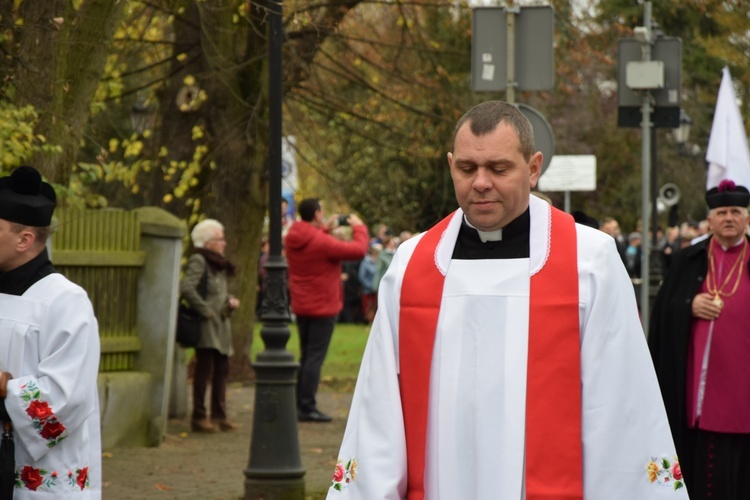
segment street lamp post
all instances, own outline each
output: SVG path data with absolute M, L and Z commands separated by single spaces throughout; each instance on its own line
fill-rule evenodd
M 248 467 L 245 471 L 245 500 L 304 500 L 304 469 L 301 462 L 298 437 L 295 386 L 297 365 L 293 355 L 285 348 L 291 334 L 288 325 L 290 318 L 287 297 L 286 273 L 287 265 L 281 252 L 282 104 L 282 1 L 268 1 L 269 37 L 269 218 L 269 259 L 265 266 L 267 273 L 267 291 L 262 302 L 260 316 L 263 326 L 260 333 L 265 347 L 257 356 L 253 366 L 256 374 L 252 437 Z
M 687 114 L 684 110 L 680 109 L 680 124 L 678 128 L 673 129 L 673 136 L 679 147 L 680 153 L 684 155 L 689 155 L 688 141 L 692 123 L 692 119 Z

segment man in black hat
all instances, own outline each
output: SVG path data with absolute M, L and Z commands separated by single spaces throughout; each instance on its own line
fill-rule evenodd
M 656 299 L 650 323 L 649 344 L 687 487 L 692 499 L 716 498 L 729 499 L 750 498 L 750 370 L 750 328 L 748 324 L 748 305 L 750 301 L 749 244 L 747 235 L 750 194 L 747 188 L 724 181 L 706 193 L 710 237 L 684 249 L 677 253 Z
M 100 425 L 97 380 L 100 352 L 97 320 L 85 291 L 57 272 L 51 263 L 45 246 L 56 201 L 55 191 L 33 167 L 21 166 L 8 177 L 0 178 L 0 418 L 15 443 L 15 456 L 5 453 L 12 447 L 6 434 L 0 449 L 0 471 L 9 471 L 9 476 L 0 476 L 0 498 L 31 499 L 48 492 L 50 498 L 76 498 L 97 499 L 101 497 L 101 462 Z M 12 491 L 2 490 L 3 484 Z

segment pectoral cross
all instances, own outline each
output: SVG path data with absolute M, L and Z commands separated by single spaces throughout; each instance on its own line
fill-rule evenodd
M 720 308 L 723 308 L 723 304 L 724 305 L 723 301 L 719 296 L 718 292 L 717 292 L 714 297 L 712 301 L 712 302 Z

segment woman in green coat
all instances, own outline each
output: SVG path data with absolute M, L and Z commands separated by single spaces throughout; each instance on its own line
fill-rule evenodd
M 223 225 L 214 219 L 207 219 L 198 223 L 191 232 L 191 238 L 196 251 L 189 259 L 180 286 L 181 295 L 203 318 L 200 338 L 195 350 L 195 367 L 193 381 L 193 411 L 191 421 L 192 430 L 198 432 L 232 431 L 237 429 L 237 425 L 229 421 L 226 414 L 226 390 L 229 368 L 229 356 L 233 355 L 230 315 L 239 305 L 239 300 L 228 294 L 227 279 L 235 275 L 235 265 L 224 256 L 226 245 Z M 206 408 L 205 396 L 210 382 L 211 388 L 210 414 Z

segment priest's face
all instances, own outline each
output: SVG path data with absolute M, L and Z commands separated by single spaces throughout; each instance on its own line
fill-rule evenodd
M 473 135 L 469 122 L 463 124 L 456 134 L 453 153 L 448 153 L 448 160 L 458 203 L 473 226 L 482 231 L 492 231 L 503 228 L 510 222 L 522 214 L 528 207 L 531 188 L 535 187 L 541 172 L 542 154 L 538 151 L 527 161 L 522 154 L 518 134 L 511 125 L 501 122 L 492 132 L 479 136 Z
M 741 207 L 720 207 L 711 209 L 707 218 L 710 230 L 721 244 L 725 246 L 731 246 L 737 243 L 745 235 L 750 220 L 748 216 L 748 209 Z
M 16 268 L 24 264 L 36 256 L 43 248 L 43 246 L 35 245 L 35 237 L 33 232 L 27 227 L 17 224 L 12 223 L 4 219 L 0 219 L 0 272 L 6 272 Z

